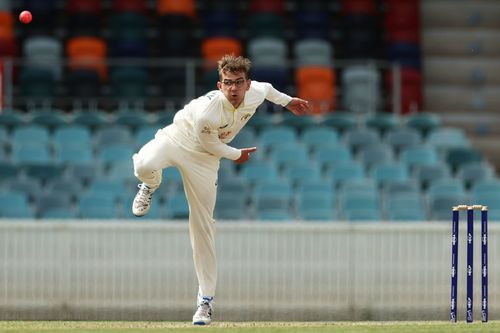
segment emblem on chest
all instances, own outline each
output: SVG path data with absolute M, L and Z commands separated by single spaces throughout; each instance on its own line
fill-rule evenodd
M 232 132 L 230 131 L 225 131 L 227 132 L 223 132 L 219 133 L 218 137 L 220 138 L 218 139 L 224 139 L 228 137 Z
M 241 121 L 245 121 L 249 119 L 252 115 L 253 114 L 247 113 L 241 117 Z

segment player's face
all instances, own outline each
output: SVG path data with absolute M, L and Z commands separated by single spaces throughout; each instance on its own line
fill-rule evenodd
M 236 108 L 240 105 L 244 98 L 246 92 L 250 87 L 251 80 L 247 79 L 244 72 L 234 73 L 227 72 L 222 74 L 222 79 L 217 83 L 217 87 L 221 90 L 230 103 Z

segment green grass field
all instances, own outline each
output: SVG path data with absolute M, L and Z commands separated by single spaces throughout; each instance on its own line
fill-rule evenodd
M 409 333 L 415 333 L 478 332 L 500 332 L 500 321 L 495 321 L 483 324 L 479 321 L 472 324 L 461 323 L 453 324 L 446 322 L 325 322 L 293 322 L 289 323 L 269 322 L 236 322 L 226 323 L 218 322 L 206 327 L 193 327 L 190 323 L 180 322 L 82 322 L 42 321 L 0 321 L 0 333 L 43 332 L 66 333 L 99 333 L 144 332 L 152 333 L 167 332 L 198 332 L 202 331 L 224 333 L 286 333 L 311 332 L 328 333 L 332 332 L 353 333 L 373 332 L 394 333 L 404 332 Z

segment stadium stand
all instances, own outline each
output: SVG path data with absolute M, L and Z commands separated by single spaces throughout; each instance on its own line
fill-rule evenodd
M 216 218 L 235 220 L 252 218 L 265 220 L 364 221 L 373 220 L 408 221 L 449 218 L 449 205 L 474 199 L 491 206 L 493 216 L 500 216 L 500 207 L 495 203 L 497 176 L 495 166 L 476 145 L 475 134 L 467 127 L 454 126 L 446 116 L 454 107 L 442 85 L 454 80 L 439 67 L 457 66 L 454 62 L 440 63 L 435 55 L 463 53 L 443 41 L 443 34 L 428 30 L 441 25 L 441 18 L 419 0 L 310 1 L 167 1 L 56 1 L 29 1 L 36 25 L 21 25 L 14 20 L 15 14 L 28 1 L 13 2 L 10 8 L 0 8 L 0 56 L 21 58 L 22 63 L 11 70 L 12 93 L 0 115 L 0 191 L 12 194 L 13 200 L 0 203 L 1 217 L 72 218 L 132 218 L 129 208 L 136 185 L 130 155 L 154 136 L 158 129 L 171 123 L 176 109 L 198 93 L 213 89 L 218 78 L 214 63 L 224 52 L 246 55 L 253 61 L 252 79 L 268 81 L 281 90 L 311 100 L 314 115 L 300 118 L 265 104 L 231 144 L 238 148 L 256 145 L 259 149 L 248 164 L 237 166 L 228 161 L 221 161 Z M 148 219 L 186 219 L 188 210 L 179 170 L 171 168 L 164 170 L 164 182 Z M 496 83 L 487 69 L 498 68 L 488 62 L 468 76 L 469 83 Z M 472 109 L 476 111 L 496 105 L 494 97 L 473 98 Z M 371 185 L 371 189 L 349 195 L 349 183 Z M 69 194 L 58 206 L 50 206 L 52 194 L 63 191 Z M 481 57 L 496 55 L 492 48 L 484 46 Z M 457 184 L 441 192 L 438 185 L 445 182 Z M 455 24 L 444 14 L 442 24 Z M 449 33 L 451 40 L 463 38 Z

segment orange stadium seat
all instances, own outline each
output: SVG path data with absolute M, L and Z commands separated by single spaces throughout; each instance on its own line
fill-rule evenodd
M 89 69 L 96 70 L 101 78 L 104 79 L 107 77 L 107 68 L 105 60 L 107 55 L 107 46 L 105 42 L 102 38 L 84 36 L 86 37 L 74 37 L 69 39 L 67 43 L 67 54 L 70 60 L 70 69 Z
M 312 111 L 317 114 L 322 113 L 334 111 L 336 105 L 335 101 L 336 89 L 335 90 L 336 77 L 335 73 L 330 67 L 312 66 L 305 66 L 297 69 L 295 74 L 295 78 L 297 86 L 298 95 L 302 98 L 309 100 L 311 104 Z
M 299 86 L 308 84 L 310 82 L 324 82 L 332 85 L 335 81 L 335 74 L 333 70 L 329 67 L 315 66 L 304 66 L 300 67 L 296 70 L 296 81 Z
M 202 50 L 202 56 L 206 63 L 207 68 L 205 69 L 210 69 L 216 66 L 216 62 L 225 54 L 233 54 L 237 56 L 242 54 L 242 46 L 240 41 L 234 38 L 224 37 L 213 37 L 204 39 L 201 46 Z
M 9 12 L 4 11 L 0 11 L 0 39 L 10 39 L 14 38 L 13 23 L 13 17 L 11 13 Z
M 157 11 L 159 15 L 172 14 L 182 14 L 193 17 L 196 17 L 195 2 L 194 0 L 157 0 Z
M 335 96 L 336 92 L 335 86 L 322 82 L 312 82 L 305 85 L 298 87 L 298 94 L 300 97 L 309 101 L 311 109 L 314 114 L 321 114 L 334 111 L 336 106 Z

